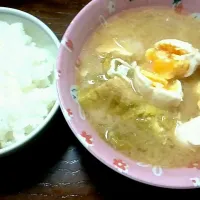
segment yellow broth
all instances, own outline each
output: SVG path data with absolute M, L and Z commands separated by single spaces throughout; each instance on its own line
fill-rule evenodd
M 179 107 L 171 110 L 158 108 L 154 106 L 134 92 L 133 88 L 123 80 L 118 77 L 112 80 L 107 76 L 106 71 L 112 58 L 119 57 L 119 55 L 104 55 L 100 54 L 95 50 L 102 45 L 114 46 L 118 45 L 122 46 L 134 54 L 131 58 L 124 56 L 121 58 L 130 63 L 136 60 L 139 64 L 145 68 L 145 61 L 144 56 L 147 49 L 152 47 L 157 42 L 164 39 L 176 39 L 185 41 L 192 44 L 196 48 L 200 48 L 200 22 L 188 16 L 175 13 L 172 9 L 166 8 L 153 7 L 149 8 L 138 9 L 124 11 L 108 20 L 105 26 L 101 25 L 91 36 L 84 46 L 80 56 L 81 63 L 77 70 L 77 83 L 79 87 L 79 101 L 86 114 L 87 118 L 102 138 L 115 149 L 123 153 L 132 159 L 142 162 L 172 168 L 186 166 L 192 162 L 198 161 L 200 157 L 200 148 L 195 147 L 186 147 L 177 141 L 174 134 L 177 123 L 187 121 L 192 118 L 199 115 L 199 110 L 197 103 L 200 98 L 197 93 L 197 88 L 200 73 L 198 71 L 190 77 L 181 80 L 184 94 L 184 100 Z

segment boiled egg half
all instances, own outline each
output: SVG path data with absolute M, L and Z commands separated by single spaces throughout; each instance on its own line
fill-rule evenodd
M 138 65 L 135 69 L 135 71 L 133 81 L 133 85 L 136 91 L 140 94 L 146 99 L 150 101 L 154 104 L 158 106 L 165 107 L 177 107 L 183 99 L 183 95 L 181 82 L 179 80 L 175 80 L 171 82 L 170 82 L 156 74 L 146 71 L 142 70 Z
M 182 41 L 174 39 L 166 39 L 158 42 L 154 44 L 154 47 L 147 50 L 145 56 L 148 62 L 152 63 L 152 69 L 153 71 L 161 76 L 166 79 L 175 79 L 187 77 L 193 74 L 197 68 L 200 64 L 200 54 L 199 50 L 195 48 L 189 43 Z

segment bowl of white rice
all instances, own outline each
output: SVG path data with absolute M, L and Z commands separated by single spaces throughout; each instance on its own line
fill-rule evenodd
M 24 144 L 29 141 L 40 132 L 42 131 L 55 114 L 59 106 L 58 104 L 55 83 L 55 67 L 57 54 L 60 43 L 55 35 L 45 24 L 35 17 L 25 12 L 10 8 L 0 7 L 0 156 L 17 149 Z

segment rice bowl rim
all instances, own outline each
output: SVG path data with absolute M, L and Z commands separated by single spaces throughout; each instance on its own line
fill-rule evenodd
M 51 110 L 48 114 L 46 118 L 42 121 L 40 125 L 29 134 L 26 136 L 21 140 L 14 142 L 11 144 L 1 149 L 0 150 L 0 157 L 8 153 L 10 153 L 26 143 L 32 139 L 40 132 L 44 129 L 51 120 L 57 111 L 59 107 L 59 103 L 57 98 Z M 19 17 L 23 18 L 33 23 L 43 30 L 50 38 L 55 45 L 59 50 L 60 42 L 56 36 L 53 32 L 46 24 L 36 17 L 26 12 L 16 9 L 5 7 L 0 7 L 0 15 L 1 13 L 10 14 Z M 56 66 L 54 69 L 54 73 L 55 75 Z

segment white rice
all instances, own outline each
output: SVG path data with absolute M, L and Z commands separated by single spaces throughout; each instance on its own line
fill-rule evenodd
M 19 140 L 23 140 L 23 138 L 41 124 L 41 123 L 48 114 L 55 102 L 56 98 L 55 89 L 51 79 L 52 73 L 54 69 L 55 60 L 47 49 L 40 48 L 33 42 L 31 37 L 26 34 L 22 23 L 16 23 L 9 25 L 8 23 L 0 21 L 0 148 L 7 146 Z

